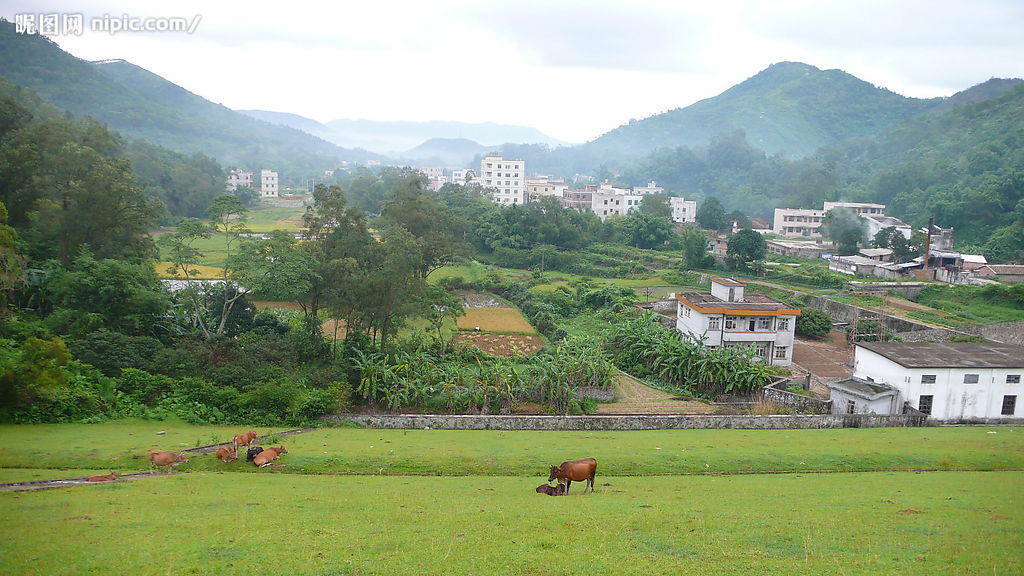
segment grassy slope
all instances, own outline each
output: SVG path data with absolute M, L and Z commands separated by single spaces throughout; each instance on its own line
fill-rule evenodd
M 1024 543 L 1024 511 L 1020 488 L 1024 473 L 915 473 L 599 479 L 597 493 L 550 499 L 532 490 L 546 478 L 488 478 L 318 477 L 287 475 L 187 474 L 127 483 L 17 494 L 0 494 L 0 572 L 22 575 L 104 573 L 145 574 L 581 574 L 722 574 L 745 575 L 782 574 L 1008 574 L 1014 572 Z
M 390 430 L 328 428 L 284 439 L 290 453 L 284 457 L 285 471 L 300 473 L 486 475 L 509 476 L 533 476 L 573 455 L 597 457 L 601 476 L 612 476 L 765 471 L 916 469 L 991 469 L 1024 468 L 1024 428 L 986 428 L 954 428 L 806 430 L 788 431 L 720 430 L 506 432 L 496 431 Z M 111 467 L 122 472 L 146 469 L 145 452 L 153 448 L 173 450 L 230 439 L 241 427 L 213 427 L 131 420 L 101 424 L 77 425 L 0 425 L 0 434 L 6 441 L 0 449 L 0 468 L 43 468 L 78 467 L 103 470 Z M 195 456 L 178 470 L 253 470 L 242 462 L 225 466 L 211 456 Z M 260 435 L 270 431 L 257 427 Z

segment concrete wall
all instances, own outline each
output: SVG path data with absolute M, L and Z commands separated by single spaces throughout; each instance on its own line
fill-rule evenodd
M 802 413 L 813 414 L 827 414 L 831 412 L 832 402 L 786 391 L 785 388 L 790 385 L 790 381 L 786 380 L 770 384 L 763 389 L 763 397 L 764 401 L 769 402 L 796 409 Z
M 599 415 L 577 416 L 522 415 L 508 416 L 446 415 L 372 415 L 351 414 L 324 417 L 326 421 L 346 422 L 370 428 L 397 429 L 509 430 L 646 430 L 669 429 L 820 429 L 925 426 L 925 417 L 908 415 L 870 415 L 866 414 L 844 415 L 775 415 L 765 416 L 743 415 L 643 415 L 615 416 Z

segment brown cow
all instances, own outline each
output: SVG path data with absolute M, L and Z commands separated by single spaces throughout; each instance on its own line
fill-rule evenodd
M 235 450 L 230 446 L 222 445 L 217 448 L 216 455 L 218 459 L 225 463 L 231 462 L 237 459 L 237 454 Z
M 255 431 L 250 431 L 246 433 L 235 435 L 233 439 L 233 447 L 236 453 L 240 446 L 250 446 L 257 440 L 257 435 Z
M 87 477 L 85 481 L 92 482 L 104 482 L 116 480 L 118 475 L 115 471 L 110 471 L 110 474 L 106 475 L 95 475 Z
M 558 483 L 556 486 L 552 486 L 549 484 L 543 484 L 537 487 L 536 492 L 546 494 L 550 496 L 560 496 L 566 494 L 566 485 L 562 483 Z
M 567 461 L 558 466 L 551 466 L 548 483 L 556 479 L 565 481 L 566 485 L 566 493 L 567 495 L 572 481 L 587 481 L 584 491 L 585 494 L 588 486 L 593 493 L 594 491 L 594 480 L 596 475 L 597 461 L 593 457 L 572 461 Z
M 147 452 L 150 464 L 150 472 L 152 475 L 154 466 L 167 466 L 167 473 L 171 473 L 171 468 L 182 463 L 188 462 L 188 458 L 185 454 L 159 450 L 151 450 Z
M 266 448 L 254 457 L 253 462 L 257 467 L 264 467 L 270 465 L 271 462 L 279 458 L 280 455 L 288 452 L 283 445 L 282 446 Z

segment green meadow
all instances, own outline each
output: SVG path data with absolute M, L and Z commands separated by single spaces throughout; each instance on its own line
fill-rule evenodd
M 195 454 L 174 473 L 140 480 L 0 495 L 0 574 L 299 574 L 404 575 L 410 574 L 691 575 L 1019 574 L 1024 541 L 1024 427 L 813 430 L 521 431 L 379 430 L 336 426 L 278 439 L 270 429 L 256 428 L 263 446 L 282 444 L 288 448 L 276 467 L 259 469 L 241 460 L 225 465 L 210 455 Z M 0 425 L 0 481 L 7 482 L 146 470 L 145 451 L 154 448 L 175 450 L 227 440 L 246 427 L 196 426 L 170 421 L 126 420 L 99 424 Z M 599 459 L 595 494 L 582 494 L 583 483 L 574 483 L 569 496 L 554 498 L 535 493 L 552 464 L 585 455 Z

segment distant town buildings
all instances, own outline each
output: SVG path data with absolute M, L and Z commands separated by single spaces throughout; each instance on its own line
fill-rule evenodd
M 672 210 L 672 214 L 671 218 L 674 223 L 696 223 L 696 201 L 686 200 L 682 197 L 669 197 L 669 203 Z
M 279 195 L 279 184 L 278 173 L 267 169 L 261 170 L 260 177 L 258 182 L 254 182 L 254 174 L 240 169 L 233 169 L 229 171 L 226 184 L 226 191 L 233 192 L 239 187 L 248 187 L 257 190 L 260 194 L 260 198 L 277 198 Z
M 233 169 L 229 171 L 226 186 L 226 190 L 229 192 L 233 192 L 240 186 L 253 188 L 253 173 L 244 171 L 240 169 Z
M 277 172 L 267 169 L 262 169 L 260 176 L 260 185 L 259 189 L 261 198 L 277 198 L 279 195 L 279 180 Z
M 481 161 L 479 176 L 480 181 L 483 187 L 494 191 L 493 201 L 498 204 L 507 205 L 526 204 L 528 200 L 526 191 L 525 162 L 521 160 L 507 160 L 497 153 L 489 153 Z
M 825 217 L 826 213 L 835 208 L 850 208 L 858 214 L 866 218 L 870 216 L 882 216 L 886 205 L 880 204 L 845 202 L 824 202 L 822 210 L 808 209 L 776 208 L 774 214 L 773 232 L 785 238 L 822 238 L 819 229 Z
M 711 293 L 686 292 L 676 295 L 677 305 L 676 329 L 704 341 L 704 346 L 752 346 L 757 356 L 774 365 L 786 366 L 792 363 L 793 348 L 796 317 L 800 315 L 800 311 L 778 300 L 758 294 L 744 294 L 746 285 L 730 278 L 712 277 L 711 282 Z

